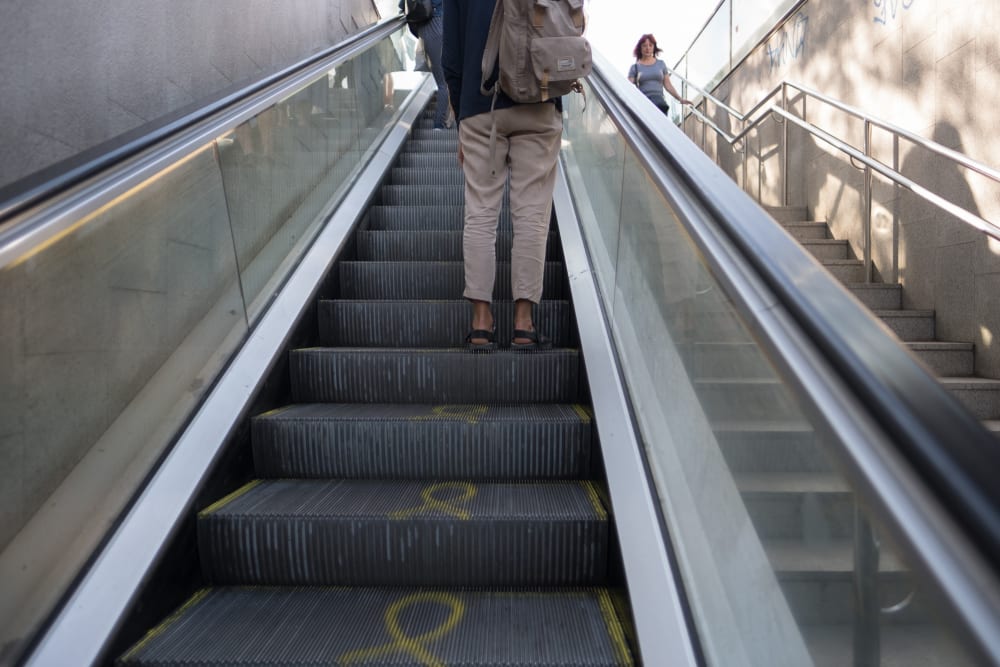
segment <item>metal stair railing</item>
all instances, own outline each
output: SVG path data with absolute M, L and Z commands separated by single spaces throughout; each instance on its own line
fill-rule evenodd
M 743 114 L 668 67 L 669 73 L 724 111 L 744 128 L 734 135 L 724 130 L 696 105 L 689 112 L 703 123 L 702 149 L 705 149 L 705 128 L 710 127 L 729 144 L 741 153 L 743 162 L 743 190 L 747 189 L 748 136 L 773 115 L 783 127 L 781 162 L 782 173 L 787 173 L 788 153 L 788 126 L 792 124 L 848 156 L 855 167 L 864 171 L 864 188 L 862 197 L 865 208 L 863 223 L 863 255 L 865 282 L 872 282 L 872 222 L 873 176 L 876 172 L 890 181 L 994 239 L 1000 240 L 1000 224 L 988 220 L 958 205 L 930 189 L 915 182 L 872 156 L 872 129 L 879 128 L 921 147 L 1000 184 L 1000 171 L 956 151 L 803 85 L 783 80 L 748 111 Z M 790 90 L 817 100 L 864 122 L 863 145 L 860 149 L 824 130 L 795 116 L 788 111 Z M 782 187 L 782 205 L 788 204 L 788 181 L 786 177 Z M 893 267 L 893 281 L 898 280 L 898 267 Z M 780 94 L 780 104 L 771 101 Z

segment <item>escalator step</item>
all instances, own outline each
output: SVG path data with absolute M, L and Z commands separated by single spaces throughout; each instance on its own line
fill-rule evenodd
M 445 141 L 458 142 L 458 133 L 457 129 L 434 130 L 433 127 L 427 128 L 417 126 L 413 130 L 411 136 L 411 140 L 426 141 Z
M 402 231 L 461 231 L 464 227 L 464 206 L 457 205 L 388 206 L 371 206 L 368 215 L 370 229 L 375 230 Z M 511 231 L 511 226 L 509 210 L 505 207 L 500 211 L 499 231 Z
M 462 171 L 456 155 L 436 153 L 423 155 L 418 153 L 400 153 L 398 158 L 397 167 L 402 168 L 439 169 L 457 170 Z
M 464 288 L 464 265 L 462 261 L 438 262 L 364 262 L 344 261 L 338 263 L 340 280 L 341 296 L 346 299 L 388 299 L 392 300 L 423 299 L 448 300 L 461 298 Z M 561 263 L 546 262 L 543 281 L 543 298 L 560 300 L 564 298 L 563 267 Z M 493 295 L 493 301 L 511 300 L 512 294 L 509 262 L 498 262 Z
M 160 626 L 153 630 L 121 659 L 123 665 L 178 665 L 227 666 L 243 664 L 303 666 L 308 665 L 401 666 L 440 665 L 491 667 L 621 667 L 634 664 L 607 589 L 576 589 L 548 592 L 524 591 L 475 591 L 430 589 L 254 588 L 207 589 L 198 593 Z
M 382 204 L 394 206 L 427 205 L 439 205 L 456 206 L 464 204 L 464 185 L 394 185 L 390 184 L 381 186 L 379 190 L 379 196 Z
M 591 477 L 591 416 L 581 405 L 488 406 L 484 405 L 341 404 L 297 404 L 272 411 L 252 419 L 252 442 L 256 473 L 266 478 L 431 479 L 582 479 Z
M 462 170 L 457 168 L 449 169 L 431 169 L 394 167 L 390 173 L 390 185 L 433 185 L 464 186 L 464 174 Z
M 594 485 L 588 481 L 508 482 L 439 481 L 297 480 L 256 480 L 198 514 L 198 540 L 204 578 L 216 585 L 357 585 L 540 586 L 591 585 L 603 582 L 607 566 L 608 518 Z
M 463 231 L 357 231 L 357 243 L 358 259 L 362 261 L 463 261 Z M 497 232 L 496 257 L 499 262 L 510 262 L 511 256 L 512 232 Z M 546 250 L 548 261 L 558 261 L 560 248 L 555 232 L 550 232 Z
M 470 322 L 471 310 L 467 301 L 391 301 L 325 300 L 319 302 L 318 316 L 321 345 L 334 347 L 449 348 L 462 346 Z M 572 308 L 568 301 L 544 300 L 534 308 L 534 320 L 539 329 L 551 338 L 555 347 L 567 347 L 575 345 L 573 334 Z M 511 332 L 513 328 L 513 301 L 497 301 L 492 306 L 498 332 Z
M 579 356 L 576 350 L 560 349 L 530 353 L 502 350 L 491 353 L 475 353 L 460 349 L 437 349 L 415 350 L 344 348 L 304 348 L 290 352 L 290 374 L 293 402 L 390 403 L 485 403 L 498 404 L 521 403 L 575 403 L 578 399 Z
M 457 155 L 458 142 L 457 135 L 453 135 L 450 140 L 410 140 L 405 143 L 403 147 L 403 152 L 408 152 L 429 154 L 434 153 L 447 153 L 453 156 Z

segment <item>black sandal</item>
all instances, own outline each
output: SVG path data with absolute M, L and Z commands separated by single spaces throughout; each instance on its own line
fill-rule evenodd
M 510 348 L 513 350 L 547 350 L 552 348 L 552 341 L 547 337 L 539 333 L 535 330 L 522 330 L 514 329 Z M 518 339 L 527 339 L 531 341 L 530 343 L 516 343 L 515 340 Z
M 468 349 L 472 351 L 491 351 L 496 349 L 495 334 L 495 324 L 494 328 L 490 330 L 477 329 L 471 330 L 465 339 L 466 344 Z M 485 339 L 487 343 L 473 343 L 472 339 Z

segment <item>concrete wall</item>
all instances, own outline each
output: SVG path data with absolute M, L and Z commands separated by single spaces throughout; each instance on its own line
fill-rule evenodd
M 231 0 L 155 2 L 151 0 L 98 0 L 82 3 L 59 0 L 1 0 L 0 11 L 0 187 L 191 104 L 205 100 L 232 85 L 250 81 L 283 68 L 328 47 L 397 10 L 393 0 Z
M 736 109 L 747 111 L 783 80 L 800 83 L 995 167 L 1000 163 L 1000 3 L 993 0 L 966 3 L 931 0 L 869 0 L 847 3 L 840 0 L 810 0 L 730 74 L 714 92 Z M 886 281 L 897 275 L 903 286 L 904 307 L 936 310 L 937 338 L 975 342 L 977 375 L 1000 378 L 1000 348 L 993 339 L 1000 329 L 1000 245 L 912 195 L 876 180 L 873 218 L 875 267 Z M 858 257 L 862 257 L 863 174 L 828 145 L 792 131 L 789 142 L 789 204 L 807 204 L 813 219 L 828 220 L 836 237 L 849 239 Z M 887 132 L 874 131 L 873 152 L 878 159 L 986 219 L 1000 222 L 1000 186 L 935 156 L 905 140 L 895 142 Z M 705 147 L 729 173 L 766 204 L 781 204 L 783 186 L 780 162 L 781 130 L 771 122 L 751 143 L 751 156 L 745 169 L 739 156 L 710 138 Z M 859 147 L 863 147 L 863 124 L 814 100 L 796 99 L 791 104 L 800 116 Z M 700 141 L 702 127 L 690 122 L 685 126 L 690 136 Z M 710 114 L 724 124 L 723 114 L 710 108 Z

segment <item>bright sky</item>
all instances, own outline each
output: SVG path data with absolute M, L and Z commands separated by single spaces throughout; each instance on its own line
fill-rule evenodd
M 586 35 L 592 46 L 615 65 L 624 75 L 633 62 L 632 51 L 641 34 L 652 33 L 663 51 L 660 57 L 671 67 L 690 44 L 698 30 L 702 27 L 717 4 L 717 0 L 588 0 L 587 7 L 589 18 Z

